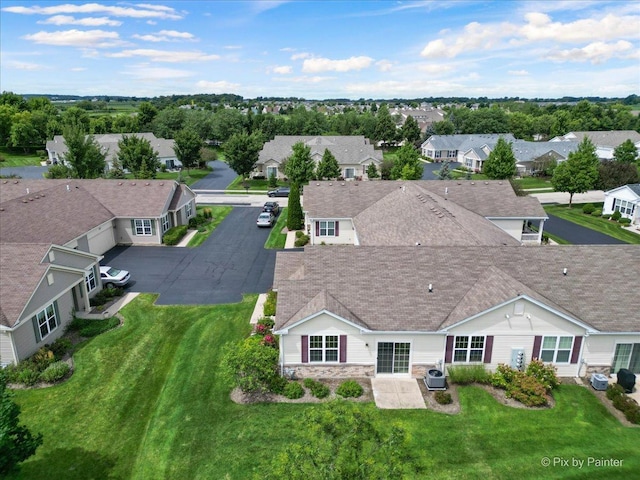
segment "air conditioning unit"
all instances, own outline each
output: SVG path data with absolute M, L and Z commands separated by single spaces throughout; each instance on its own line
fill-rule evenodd
M 603 391 L 607 389 L 608 385 L 608 381 L 607 377 L 603 374 L 592 374 L 591 379 L 591 384 L 594 389 L 597 390 Z

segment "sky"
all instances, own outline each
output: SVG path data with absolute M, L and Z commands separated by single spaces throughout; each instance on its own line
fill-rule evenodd
M 233 93 L 248 99 L 259 97 L 294 97 L 316 100 L 336 98 L 377 99 L 439 97 L 484 97 L 559 98 L 565 96 L 623 97 L 640 93 L 640 1 L 450 1 L 309 1 L 295 0 L 183 1 L 101 2 L 37 0 L 21 1 L 0 0 L 0 90 L 23 94 L 55 94 L 153 97 L 172 94 Z

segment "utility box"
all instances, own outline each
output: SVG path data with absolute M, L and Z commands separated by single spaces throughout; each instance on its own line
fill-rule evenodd
M 608 381 L 607 377 L 603 374 L 596 373 L 591 375 L 591 384 L 594 389 L 602 391 L 607 390 L 608 385 Z
M 512 348 L 511 361 L 511 365 L 510 363 L 511 368 L 521 371 L 524 370 L 525 366 L 524 354 L 524 349 L 520 348 Z

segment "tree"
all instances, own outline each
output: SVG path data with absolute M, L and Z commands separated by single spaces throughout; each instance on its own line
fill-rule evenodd
M 456 130 L 455 124 L 448 120 L 443 120 L 441 121 L 435 122 L 431 125 L 431 129 L 434 135 L 445 135 L 454 134 Z
M 152 123 L 152 131 L 157 137 L 170 139 L 174 138 L 175 134 L 179 131 L 183 129 L 186 115 L 185 110 L 174 107 L 170 107 L 162 110 L 156 115 Z
M 224 143 L 223 148 L 226 160 L 228 164 L 236 173 L 244 178 L 248 178 L 249 174 L 253 171 L 259 158 L 259 154 L 263 146 L 262 136 L 259 132 L 255 132 L 250 135 L 244 132 L 238 134 L 234 134 Z
M 403 428 L 398 425 L 377 421 L 374 412 L 374 407 L 340 399 L 306 409 L 299 422 L 306 427 L 298 430 L 301 438 L 288 444 L 282 452 L 269 462 L 268 468 L 260 469 L 266 479 L 278 479 L 305 480 L 309 478 L 318 478 L 328 480 L 348 479 L 357 480 L 379 480 L 393 478 L 414 478 L 420 476 L 408 445 L 408 436 Z
M 202 145 L 202 141 L 195 131 L 187 129 L 183 129 L 176 134 L 173 148 L 177 158 L 188 171 L 189 172 L 190 168 L 197 166 Z
M 373 179 L 381 177 L 380 176 L 376 167 L 375 163 L 370 163 L 367 168 L 366 172 L 369 179 Z
M 121 179 L 125 178 L 125 174 L 120 161 L 116 155 L 113 160 L 110 168 L 107 174 L 108 178 L 115 179 Z
M 63 127 L 63 136 L 67 151 L 64 155 L 64 160 L 75 172 L 76 178 L 96 178 L 100 176 L 104 173 L 106 166 L 105 160 L 106 156 L 102 151 L 99 145 L 92 135 L 86 135 L 82 125 L 71 123 Z
M 614 150 L 613 156 L 614 160 L 618 162 L 631 163 L 635 163 L 638 159 L 638 152 L 632 140 L 628 139 L 621 144 L 617 146 Z
M 301 205 L 299 184 L 292 182 L 288 199 L 287 222 L 287 227 L 289 231 L 300 230 L 304 227 L 304 214 Z
M 124 168 L 128 169 L 133 173 L 135 178 L 150 178 L 155 178 L 156 171 L 160 168 L 160 164 L 157 153 L 153 148 L 149 140 L 134 135 L 124 135 L 118 143 L 119 150 L 118 154 L 118 158 Z
M 380 176 L 382 180 L 390 180 L 393 178 L 392 177 L 391 173 L 395 163 L 392 159 L 388 158 L 384 158 L 381 164 L 380 171 Z
M 386 105 L 382 105 L 378 111 L 376 117 L 376 123 L 374 135 L 374 139 L 377 141 L 381 141 L 385 144 L 389 144 L 395 141 L 397 135 L 395 122 L 394 122 Z
M 629 163 L 617 161 L 603 161 L 598 167 L 598 180 L 596 186 L 597 189 L 602 190 L 610 190 L 617 187 L 629 184 L 634 184 L 640 182 L 640 177 L 638 173 L 638 169 L 634 163 Z
M 397 157 L 391 170 L 391 179 L 396 180 L 400 179 L 405 180 L 418 180 L 422 178 L 424 168 L 420 160 L 420 156 L 418 152 L 412 144 L 406 144 L 397 151 Z
M 421 137 L 421 130 L 419 125 L 416 119 L 412 116 L 408 116 L 406 119 L 402 128 L 402 135 L 404 139 L 408 142 L 412 143 L 416 143 Z
M 285 174 L 291 183 L 299 186 L 307 182 L 313 177 L 315 166 L 313 159 L 311 158 L 310 147 L 301 142 L 297 142 L 292 148 L 293 153 L 287 159 L 285 167 Z
M 449 160 L 445 160 L 437 174 L 439 180 L 448 180 L 453 178 L 453 176 L 450 167 L 450 162 Z
M 490 153 L 487 159 L 484 163 L 482 172 L 490 179 L 507 179 L 513 177 L 516 173 L 516 160 L 512 148 L 511 143 L 509 143 L 503 138 L 499 138 L 494 148 Z
M 318 164 L 316 171 L 316 175 L 319 180 L 328 179 L 334 179 L 340 176 L 341 172 L 340 167 L 335 157 L 329 150 L 330 149 L 325 149 L 324 153 L 322 158 Z
M 570 194 L 569 205 L 572 206 L 572 198 L 575 193 L 583 193 L 593 188 L 598 180 L 598 172 L 599 160 L 595 152 L 595 146 L 586 135 L 579 145 L 576 151 L 570 153 L 566 161 L 559 164 L 555 169 L 551 182 L 555 190 L 561 192 L 566 192 Z
M 19 424 L 20 407 L 13 401 L 11 392 L 7 389 L 5 373 L 0 372 L 0 453 L 0 476 L 4 476 L 17 470 L 18 464 L 32 456 L 43 442 L 41 434 L 32 434 L 27 427 Z
M 279 349 L 263 344 L 260 336 L 254 335 L 236 343 L 227 343 L 223 349 L 220 373 L 225 382 L 231 386 L 238 387 L 245 393 L 252 393 L 256 392 L 265 393 L 269 391 L 275 380 L 279 377 L 278 367 Z
M 32 145 L 32 140 L 36 135 L 36 131 L 33 124 L 31 112 L 27 111 L 19 112 L 13 115 L 11 125 L 9 142 L 12 147 L 21 147 L 26 153 Z
M 138 122 L 141 130 L 146 132 L 150 128 L 153 121 L 158 113 L 157 109 L 154 105 L 149 102 L 142 102 L 138 108 Z
M 90 130 L 90 118 L 86 110 L 76 107 L 70 107 L 62 113 L 62 121 L 63 125 L 77 125 L 81 126 L 84 131 L 87 132 Z

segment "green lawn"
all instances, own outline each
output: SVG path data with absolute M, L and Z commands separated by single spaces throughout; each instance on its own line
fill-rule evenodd
M 265 193 L 267 191 L 272 189 L 268 184 L 268 179 L 248 179 L 249 188 L 249 192 Z M 245 190 L 242 176 L 237 176 L 226 188 L 226 190 Z M 280 186 L 287 186 L 290 185 L 282 180 L 278 180 L 277 185 Z
M 550 182 L 550 178 L 540 177 L 524 177 L 516 179 L 515 178 L 515 182 L 520 185 L 522 189 L 530 190 L 535 189 L 546 189 L 546 191 L 553 191 L 553 188 Z
M 212 171 L 208 169 L 193 169 L 187 170 L 185 169 L 180 172 L 163 172 L 159 171 L 156 175 L 156 179 L 161 180 L 178 180 L 180 174 L 185 184 L 189 185 L 189 186 L 207 176 Z
M 83 480 L 90 478 L 137 479 L 246 479 L 258 474 L 288 442 L 295 442 L 300 430 L 299 415 L 308 407 L 303 404 L 260 404 L 244 406 L 231 403 L 228 388 L 221 384 L 217 376 L 221 347 L 227 342 L 243 338 L 250 333 L 249 320 L 257 295 L 247 295 L 242 303 L 216 306 L 154 306 L 155 296 L 146 294 L 140 296 L 122 310 L 124 325 L 90 340 L 74 355 L 76 370 L 70 380 L 54 388 L 15 391 L 15 399 L 22 409 L 21 422 L 45 436 L 37 454 L 23 464 L 22 473 L 10 478 Z M 378 410 L 377 419 L 386 424 L 398 422 L 410 433 L 410 445 L 425 473 L 422 478 L 446 479 L 633 478 L 640 469 L 640 428 L 624 428 L 602 405 L 588 388 L 570 385 L 557 389 L 555 408 L 535 411 L 504 407 L 479 387 L 460 387 L 461 414 L 451 416 L 427 410 Z M 543 457 L 586 460 L 590 457 L 623 460 L 622 467 L 545 467 L 541 465 Z
M 9 167 L 34 166 L 40 166 L 41 158 L 35 151 L 26 153 L 21 149 L 17 149 L 6 147 L 0 147 L 0 168 Z
M 280 232 L 286 227 L 288 211 L 287 207 L 282 208 L 280 213 L 275 224 L 272 228 L 268 238 L 265 244 L 265 248 L 272 249 L 283 249 L 285 245 L 287 236 L 287 235 Z
M 232 210 L 233 207 L 229 206 L 200 205 L 196 207 L 197 213 L 202 213 L 205 208 L 211 210 L 212 214 L 212 221 L 202 227 L 206 230 L 202 232 L 199 231 L 193 236 L 187 245 L 189 247 L 196 247 L 202 244 L 209 236 L 213 231 L 224 219 Z
M 623 229 L 619 223 L 605 219 L 601 217 L 596 217 L 582 213 L 582 206 L 585 204 L 573 204 L 572 209 L 567 205 L 545 205 L 544 210 L 548 213 L 572 222 L 608 235 L 630 244 L 640 244 L 640 235 Z M 602 208 L 601 202 L 592 204 L 597 208 Z

